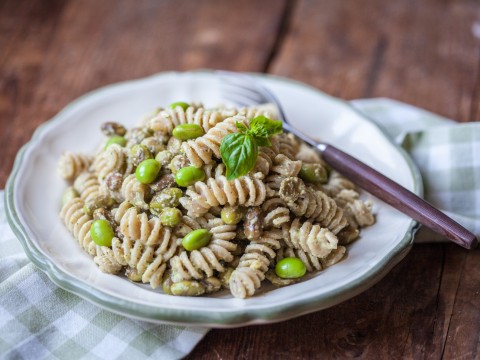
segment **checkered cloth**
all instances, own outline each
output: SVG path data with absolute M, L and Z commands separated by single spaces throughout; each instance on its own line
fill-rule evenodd
M 15 359 L 74 359 L 78 358 L 101 359 L 178 359 L 189 353 L 207 332 L 207 328 L 187 328 L 178 326 L 156 325 L 123 317 L 101 309 L 57 287 L 29 261 L 7 225 L 3 205 L 3 192 L 0 194 L 0 358 Z M 451 126 L 453 122 L 413 107 L 386 99 L 354 100 L 354 106 L 385 128 L 391 137 L 406 148 L 420 167 L 425 183 L 425 197 L 476 233 L 480 235 L 480 192 L 480 123 Z
M 132 320 L 104 310 L 54 285 L 43 272 L 39 270 L 29 261 L 7 223 L 4 207 L 4 191 L 0 192 L 0 359 L 67 359 L 71 360 L 82 358 L 105 360 L 110 359 L 179 359 L 187 355 L 210 329 L 153 324 L 136 320 Z
M 352 101 L 352 105 L 358 109 L 384 129 L 390 136 L 408 152 L 420 170 L 423 180 L 425 199 L 474 233 L 478 238 L 480 234 L 480 122 L 460 124 L 431 113 L 403 103 L 388 99 L 365 99 Z M 427 241 L 437 240 L 444 241 L 444 237 L 425 230 L 417 235 L 416 240 Z

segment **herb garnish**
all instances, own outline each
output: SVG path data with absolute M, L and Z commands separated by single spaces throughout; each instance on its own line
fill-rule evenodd
M 264 116 L 258 116 L 250 121 L 248 128 L 244 123 L 237 122 L 236 125 L 240 132 L 227 135 L 222 141 L 220 148 L 222 160 L 226 167 L 226 174 L 227 180 L 232 180 L 238 177 L 245 175 L 252 170 L 256 162 L 258 154 L 258 146 L 272 146 L 269 137 L 282 132 L 282 121 L 278 120 L 271 120 Z

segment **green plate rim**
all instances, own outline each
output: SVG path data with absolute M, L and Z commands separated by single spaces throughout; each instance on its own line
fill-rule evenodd
M 168 309 L 146 305 L 136 304 L 115 297 L 101 290 L 89 287 L 83 282 L 65 273 L 52 262 L 44 258 L 40 250 L 30 243 L 25 226 L 21 221 L 14 206 L 15 180 L 26 151 L 43 132 L 46 127 L 56 121 L 82 101 L 101 92 L 105 92 L 112 88 L 124 86 L 159 77 L 190 73 L 208 73 L 213 74 L 215 70 L 203 69 L 186 72 L 174 71 L 162 72 L 143 78 L 124 81 L 104 86 L 89 92 L 72 101 L 57 114 L 38 127 L 32 136 L 31 140 L 20 149 L 16 156 L 12 171 L 7 181 L 4 198 L 7 220 L 30 260 L 41 270 L 58 286 L 87 300 L 107 310 L 126 316 L 142 320 L 179 325 L 186 325 L 220 327 L 232 327 L 281 321 L 330 307 L 349 299 L 371 287 L 382 278 L 400 261 L 404 258 L 411 248 L 413 241 L 413 237 L 419 225 L 415 220 L 411 221 L 404 237 L 383 260 L 378 263 L 360 279 L 354 283 L 350 283 L 317 297 L 304 298 L 273 308 L 253 310 L 236 309 L 223 312 L 207 313 L 198 310 Z M 281 82 L 285 82 L 308 89 L 322 96 L 342 104 L 377 127 L 389 141 L 404 157 L 410 169 L 414 183 L 413 192 L 422 197 L 423 190 L 420 172 L 404 149 L 393 142 L 382 127 L 378 125 L 346 101 L 331 96 L 307 84 L 294 80 L 270 74 L 256 73 L 248 73 L 258 78 L 266 78 Z

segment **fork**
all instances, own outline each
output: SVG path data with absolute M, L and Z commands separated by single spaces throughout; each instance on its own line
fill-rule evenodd
M 324 161 L 333 168 L 362 188 L 413 219 L 447 238 L 453 242 L 467 249 L 473 249 L 478 245 L 475 235 L 433 206 L 413 193 L 364 163 L 330 144 L 316 141 L 291 126 L 287 119 L 280 103 L 275 95 L 255 78 L 247 74 L 220 70 L 216 72 L 220 78 L 221 90 L 225 99 L 239 106 L 249 106 L 267 103 L 271 103 L 277 106 L 280 118 L 283 122 L 283 129 L 299 138 L 319 151 Z

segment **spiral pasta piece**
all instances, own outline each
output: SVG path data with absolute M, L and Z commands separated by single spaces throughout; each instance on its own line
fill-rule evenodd
M 274 159 L 274 165 L 271 170 L 274 173 L 278 174 L 282 176 L 291 177 L 297 176 L 300 171 L 302 166 L 302 162 L 300 161 L 291 160 L 290 158 L 283 154 L 277 154 Z
M 287 257 L 295 257 L 300 259 L 304 264 L 308 272 L 319 271 L 324 268 L 322 264 L 321 259 L 311 254 L 300 249 L 296 249 L 288 246 L 287 247 L 283 247 L 277 251 L 277 259 L 276 257 L 277 262 Z
M 250 242 L 245 249 L 244 253 L 241 257 L 238 265 L 231 275 L 229 281 L 229 287 L 233 296 L 237 298 L 244 298 L 253 296 L 257 289 L 261 286 L 261 282 L 265 279 L 265 275 L 276 255 L 276 252 L 281 246 L 279 239 L 282 239 L 282 232 L 273 230 L 271 231 L 266 231 L 257 239 Z
M 58 163 L 57 170 L 58 174 L 65 180 L 71 182 L 83 172 L 88 169 L 92 162 L 92 157 L 79 153 L 64 152 L 60 158 Z
M 355 184 L 349 180 L 344 177 L 336 171 L 332 171 L 328 180 L 327 184 L 322 186 L 323 191 L 329 195 L 329 196 L 334 197 L 341 191 L 345 189 L 351 190 L 355 190 L 356 188 Z
M 80 198 L 73 198 L 66 202 L 61 209 L 60 216 L 63 219 L 66 226 L 69 231 L 74 237 L 85 251 L 91 255 L 96 255 L 96 245 L 93 241 L 90 234 L 91 223 L 93 222 L 91 217 L 84 212 L 84 201 Z
M 122 241 L 116 237 L 112 241 L 112 250 L 114 254 L 123 255 L 123 264 L 129 267 L 127 271 L 135 273 L 135 278 L 144 283 L 149 283 L 152 288 L 156 288 L 161 285 L 162 278 L 167 266 L 166 260 L 159 250 L 152 246 L 146 245 L 140 241 L 134 241 L 126 237 Z
M 135 174 L 129 174 L 124 180 L 122 184 L 121 190 L 121 194 L 125 200 L 127 200 L 134 205 L 144 210 L 148 209 L 148 205 L 145 200 L 151 189 L 146 185 L 139 182 L 136 178 Z
M 97 156 L 95 161 L 92 166 L 93 169 L 98 176 L 99 181 L 101 182 L 110 174 L 115 172 L 123 174 L 125 172 L 127 164 L 127 156 L 125 153 L 124 148 L 116 144 L 111 144 L 104 152 Z
M 283 133 L 278 135 L 278 141 L 279 151 L 287 157 L 292 160 L 294 160 L 297 153 L 300 145 L 299 144 L 292 134 L 289 134 Z
M 230 241 L 236 237 L 236 225 L 225 225 L 221 219 L 214 219 L 209 221 L 207 226 L 212 236 L 210 243 L 206 246 L 190 252 L 184 251 L 170 260 L 170 264 L 172 269 L 172 281 L 176 282 L 193 279 L 199 280 L 213 276 L 215 270 L 221 273 L 226 270 L 225 264 L 233 260 L 232 252 L 236 251 L 236 244 Z
M 238 108 L 234 108 L 222 109 L 220 110 L 223 116 L 227 117 L 231 117 L 236 115 L 240 115 L 250 119 L 250 118 L 254 118 L 260 116 L 264 116 L 270 119 L 276 119 L 279 117 L 278 113 L 278 109 L 275 105 L 271 103 L 266 103 L 268 104 L 263 104 L 255 106 Z
M 262 206 L 262 210 L 264 214 L 264 225 L 266 229 L 273 227 L 277 228 L 281 228 L 283 224 L 290 222 L 290 211 L 283 200 L 278 197 L 274 197 L 265 201 Z
M 284 241 L 290 247 L 300 249 L 308 253 L 320 258 L 326 257 L 333 250 L 337 248 L 338 240 L 334 233 L 325 228 L 322 228 L 319 224 L 314 224 L 308 221 L 302 222 L 299 218 L 295 218 L 291 224 L 291 225 L 283 225 Z
M 327 256 L 323 258 L 319 258 L 309 253 L 302 250 L 289 247 L 283 247 L 277 251 L 277 262 L 284 258 L 289 257 L 296 257 L 300 259 L 304 264 L 308 272 L 319 271 L 324 269 L 337 263 L 343 259 L 346 253 L 346 248 L 340 245 L 335 249 L 332 250 Z
M 132 207 L 127 210 L 120 221 L 120 232 L 124 238 L 127 238 L 131 240 L 138 241 L 147 246 L 158 247 L 157 252 L 167 258 L 173 256 L 178 246 L 178 238 L 173 233 L 172 229 L 169 227 L 162 226 L 158 217 L 148 218 L 147 214 L 143 213 L 139 213 L 135 207 Z
M 327 228 L 336 234 L 348 224 L 347 220 L 344 215 L 342 210 L 335 201 L 323 192 L 306 187 L 299 198 L 293 201 L 292 201 L 285 197 L 280 192 L 280 197 L 285 200 L 290 210 L 298 217 L 304 216 L 310 220 L 310 221 L 320 223 L 323 227 Z
M 229 134 L 239 132 L 236 123 L 238 122 L 246 124 L 248 123 L 246 118 L 241 116 L 236 116 L 225 119 L 223 122 L 218 123 L 215 127 L 211 128 L 206 134 L 198 138 L 184 142 L 182 145 L 182 149 L 192 165 L 197 167 L 201 167 L 205 164 L 209 164 L 213 161 L 212 157 L 215 156 L 220 159 L 220 146 L 224 137 Z
M 347 219 L 350 226 L 354 228 L 358 228 L 372 225 L 375 221 L 375 218 L 372 212 L 372 203 L 368 201 L 364 202 L 360 200 L 358 192 L 351 190 L 345 189 L 336 194 L 335 200 L 339 206 L 342 206 Z
M 223 175 L 214 179 L 210 178 L 205 182 L 196 182 L 193 188 L 188 190 L 187 194 L 190 199 L 182 202 L 184 206 L 188 206 L 189 211 L 198 216 L 206 213 L 212 207 L 229 204 L 231 206 L 237 205 L 250 206 L 258 206 L 262 204 L 266 197 L 266 188 L 264 182 L 257 177 L 248 175 L 229 181 Z
M 86 202 L 95 199 L 99 195 L 99 191 L 100 185 L 97 176 L 93 173 L 88 171 L 84 171 L 76 178 L 73 184 L 73 188 L 79 193 L 81 198 Z
M 118 261 L 112 249 L 104 246 L 97 246 L 96 254 L 93 261 L 97 264 L 101 271 L 112 274 L 118 274 L 123 267 L 122 263 Z
M 221 122 L 225 119 L 221 112 L 213 110 L 207 110 L 204 108 L 197 108 L 190 106 L 185 110 L 181 107 L 177 107 L 174 109 L 169 108 L 161 111 L 154 117 L 148 121 L 147 126 L 154 131 L 159 131 L 170 135 L 175 127 L 181 124 L 196 124 L 202 127 L 205 132 L 207 132 L 217 124 Z

